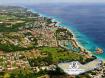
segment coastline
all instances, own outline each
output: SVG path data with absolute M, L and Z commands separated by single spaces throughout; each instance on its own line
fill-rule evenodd
M 17 5 L 15 9 L 14 5 L 13 7 L 10 6 L 10 8 L 11 14 L 8 10 L 8 6 L 6 10 L 5 9 L 5 8 L 1 11 L 3 15 L 0 16 L 2 16 L 6 16 L 6 18 L 5 18 L 3 17 L 3 20 L 1 21 L 4 27 L 1 31 L 1 35 L 0 37 L 1 43 L 0 47 L 1 51 L 0 55 L 1 59 L 0 64 L 1 73 L 0 77 L 6 77 L 7 74 L 9 78 L 10 77 L 19 77 L 26 78 L 28 74 L 30 76 L 27 77 L 31 78 L 32 77 L 38 78 L 49 77 L 47 78 L 53 77 L 57 78 L 62 77 L 60 78 L 70 77 L 74 76 L 74 78 L 81 77 L 94 77 L 101 73 L 101 75 L 104 75 L 105 66 L 103 67 L 104 63 L 105 65 L 105 60 L 103 63 L 103 60 L 97 58 L 95 55 L 99 56 L 98 55 L 97 53 L 91 54 L 93 53 L 90 49 L 90 52 L 88 51 L 89 49 L 81 43 L 82 40 L 87 43 L 87 39 L 83 38 L 80 33 L 77 32 L 79 31 L 75 31 L 75 26 L 73 30 L 71 25 L 66 25 L 66 20 L 62 22 L 59 22 L 56 18 L 54 19 L 47 16 L 40 15 L 40 13 L 36 12 L 34 13 L 33 11 L 26 9 L 24 10 L 21 6 L 18 12 L 17 7 L 18 9 Z M 93 72 L 97 74 L 95 76 L 93 73 Z M 11 15 L 11 17 L 9 18 L 8 16 Z M 8 21 L 10 22 L 9 24 L 8 26 Z M 13 11 L 11 11 L 11 9 L 13 9 Z M 7 16 L 8 17 L 9 19 L 7 19 Z M 81 41 L 79 40 L 80 38 L 81 40 Z M 14 16 L 17 15 L 16 17 Z M 98 70 L 93 70 L 96 69 Z M 99 70 L 102 69 L 104 70 Z M 22 24 L 21 22 L 22 20 Z
M 31 12 L 36 13 L 38 13 L 41 17 L 45 17 L 50 18 L 53 20 L 51 21 L 56 21 L 57 22 L 56 26 L 60 27 L 65 28 L 70 31 L 73 35 L 74 36 L 73 39 L 75 39 L 76 42 L 79 47 L 85 50 L 86 50 L 86 52 L 90 53 L 88 54 L 92 56 L 93 55 L 97 57 L 98 59 L 102 59 L 105 63 L 105 59 L 100 57 L 100 56 L 95 55 L 94 52 L 90 51 L 85 47 L 83 47 L 83 46 L 76 37 L 76 35 L 71 28 L 68 27 L 64 24 L 62 24 L 62 21 L 56 18 L 56 19 L 52 16 L 41 14 L 43 13 L 38 12 L 31 8 L 32 9 L 28 8 Z
M 75 40 L 79 47 L 80 46 L 82 48 L 87 49 L 85 48 L 80 44 L 76 38 L 76 36 L 70 28 L 66 27 L 66 26 L 61 24 L 60 26 L 61 21 L 60 23 L 59 20 L 52 17 L 51 16 L 52 19 L 52 21 L 56 21 L 57 22 L 56 26 L 64 28 L 68 30 L 69 30 L 69 33 L 70 31 L 73 35 L 74 36 L 73 39 L 75 39 Z M 43 17 L 48 17 L 49 19 L 50 16 L 44 15 L 40 13 L 38 14 Z M 31 9 L 30 11 L 34 12 L 35 13 L 39 13 L 35 11 L 36 10 Z

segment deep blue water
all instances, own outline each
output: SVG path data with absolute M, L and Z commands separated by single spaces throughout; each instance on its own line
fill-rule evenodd
M 98 47 L 103 48 L 105 50 L 105 5 L 100 5 L 96 4 L 92 5 L 78 5 L 62 4 L 42 4 L 38 5 L 28 6 L 28 8 L 35 10 L 35 11 L 40 13 L 41 14 L 45 15 L 49 17 L 54 18 L 61 22 L 63 22 L 59 25 L 66 26 L 68 28 L 69 28 L 73 31 L 76 36 L 77 40 L 81 43 L 80 44 L 89 50 L 93 52 L 95 52 L 95 49 Z M 104 54 L 97 55 L 98 57 L 103 58 L 105 59 L 105 51 L 104 53 Z

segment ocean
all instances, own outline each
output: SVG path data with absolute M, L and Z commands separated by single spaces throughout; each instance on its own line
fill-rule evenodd
M 39 13 L 50 18 L 52 18 L 59 22 L 60 22 L 60 26 L 66 27 L 71 30 L 72 30 L 75 35 L 76 38 L 79 43 L 80 44 L 88 50 L 90 51 L 99 58 L 105 60 L 105 52 L 103 53 L 104 54 L 95 54 L 95 51 L 97 47 L 101 48 L 105 51 L 105 6 L 103 3 L 103 5 L 101 4 L 85 4 L 87 5 L 79 4 L 73 4 L 75 5 L 67 4 L 60 3 L 58 4 L 39 4 L 28 6 L 26 6 L 26 7 Z

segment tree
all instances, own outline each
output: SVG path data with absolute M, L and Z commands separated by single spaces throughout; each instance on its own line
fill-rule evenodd
M 9 73 L 5 73 L 3 78 L 10 78 L 10 74 Z

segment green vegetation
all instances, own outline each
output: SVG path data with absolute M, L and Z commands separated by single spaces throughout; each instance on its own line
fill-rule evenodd
M 25 23 L 17 23 L 19 24 L 9 25 L 1 24 L 0 27 L 0 32 L 15 32 L 19 31 L 19 27 L 24 27 L 25 25 Z M 7 28 L 7 26 L 8 26 L 8 27 Z
M 47 74 L 52 75 L 60 75 L 65 73 L 57 67 L 57 64 L 61 62 L 65 62 L 78 61 L 82 63 L 88 62 L 94 59 L 95 57 L 89 59 L 85 58 L 85 55 L 81 55 L 77 50 L 73 51 L 74 50 L 68 50 L 60 46 L 59 41 L 62 42 L 62 40 L 71 40 L 69 39 L 73 38 L 73 34 L 67 29 L 58 27 L 55 26 L 56 22 L 53 22 L 52 19 L 51 19 L 47 17 L 42 17 L 38 14 L 30 11 L 25 8 L 17 7 L 0 7 L 0 49 L 1 53 L 0 62 L 0 71 L 3 71 L 1 72 L 0 73 L 0 78 L 36 78 Z M 77 76 L 77 78 L 91 78 L 87 74 L 83 75 Z M 9 68 L 13 68 L 15 67 L 17 69 L 11 69 L 11 71 L 10 72 Z M 66 42 L 64 42 L 64 45 L 66 45 Z M 44 69 L 42 67 L 48 67 Z M 46 46 L 50 46 L 51 47 L 46 47 Z M 58 44 L 55 43 L 59 42 L 58 43 Z M 55 71 L 53 70 L 54 68 L 55 70 Z M 42 46 L 44 47 L 39 47 Z M 57 47 L 58 45 L 59 47 Z M 94 72 L 93 74 L 95 74 Z M 14 52 L 16 53 L 13 53 Z M 49 71 L 50 70 L 52 71 Z
M 11 19 L 16 19 L 16 17 L 12 15 L 0 15 L 0 20 Z
M 58 41 L 59 40 L 67 40 L 71 38 L 73 38 L 73 34 L 69 31 L 66 29 L 62 28 L 58 28 L 55 33 L 55 35 Z
M 44 17 L 44 20 L 47 20 L 47 24 L 51 24 L 52 23 L 52 19 L 50 19 L 46 17 Z
M 18 51 L 22 51 L 29 50 L 35 48 L 35 46 L 30 47 L 26 48 L 13 45 L 9 44 L 0 44 L 0 49 L 6 52 L 11 52 L 12 51 L 13 52 Z
M 37 73 L 34 73 L 31 69 L 25 68 L 24 69 L 22 68 L 18 69 L 17 69 L 11 72 L 4 72 L 0 73 L 0 78 L 36 78 L 47 74 L 47 71 L 41 71 Z
M 75 77 L 77 78 L 92 78 L 87 74 L 82 74 L 84 75 L 79 75 Z
M 50 56 L 45 57 L 33 58 L 29 59 L 31 58 L 28 58 L 29 64 L 30 64 L 32 68 L 33 67 L 40 66 L 38 67 L 43 66 L 47 66 L 51 64 L 52 64 L 52 59 L 50 59 Z
M 82 58 L 83 60 L 84 56 L 81 55 L 76 52 L 68 51 L 66 50 L 65 52 L 65 50 L 61 48 L 56 48 L 46 47 L 42 47 L 40 48 L 39 48 L 42 52 L 47 53 L 51 54 L 50 55 L 50 59 L 51 58 L 53 63 L 61 62 L 68 61 L 74 61 L 72 60 L 76 61 L 74 60 L 82 61 L 84 61 L 80 59 Z

